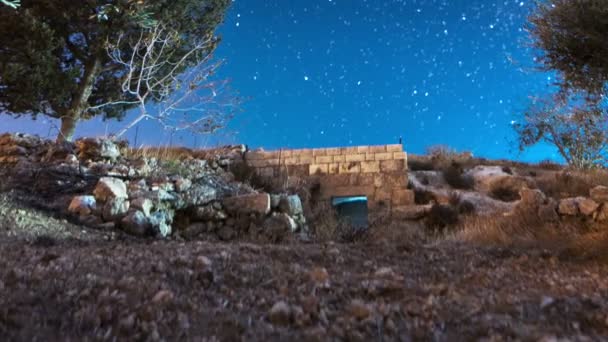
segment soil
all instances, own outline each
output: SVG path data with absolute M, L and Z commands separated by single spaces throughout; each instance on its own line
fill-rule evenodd
M 481 247 L 450 241 L 431 243 L 398 240 L 345 244 L 323 243 L 271 245 L 190 241 L 134 239 L 114 232 L 87 229 L 16 202 L 4 194 L 0 199 L 0 334 L 1 340 L 157 340 L 256 341 L 289 340 L 321 341 L 328 340 L 373 341 L 544 340 L 608 340 L 608 265 L 560 258 L 548 251 Z

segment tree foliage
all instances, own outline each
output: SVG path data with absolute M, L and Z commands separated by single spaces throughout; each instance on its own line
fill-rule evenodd
M 572 100 L 568 102 L 561 102 L 551 97 L 546 98 L 534 99 L 524 115 L 522 122 L 513 125 L 518 135 L 519 149 L 523 150 L 542 141 L 556 147 L 560 154 L 569 165 L 578 169 L 585 169 L 606 165 L 608 139 L 607 134 L 608 122 L 605 109 L 598 105 L 590 104 L 583 100 Z
M 0 110 L 13 115 L 45 115 L 60 119 L 62 123 L 59 140 L 70 139 L 79 120 L 100 116 L 104 118 L 120 118 L 136 104 L 129 104 L 133 99 L 120 88 L 128 69 L 113 60 L 107 53 L 108 42 L 116 42 L 120 36 L 124 42 L 135 42 L 152 27 L 160 22 L 169 29 L 179 33 L 179 42 L 173 46 L 174 52 L 166 67 L 179 60 L 192 49 L 200 37 L 211 37 L 213 43 L 183 64 L 178 72 L 185 71 L 203 57 L 211 54 L 219 41 L 214 33 L 217 26 L 222 20 L 231 0 L 151 0 L 147 1 L 125 0 L 81 0 L 76 7 L 73 0 L 23 1 L 17 16 L 10 8 L 0 8 Z M 110 101 L 117 102 L 122 101 L 123 105 L 99 106 Z M 124 54 L 128 55 L 133 52 L 126 50 Z
M 605 92 L 608 79 L 608 0 L 553 0 L 539 2 L 536 9 L 529 18 L 532 43 L 541 52 L 538 58 L 543 70 L 550 71 L 556 71 L 560 74 L 562 95 L 570 91 L 584 90 L 596 100 Z
M 18 8 L 20 5 L 20 0 L 0 0 L 0 3 L 11 7 L 14 8 Z

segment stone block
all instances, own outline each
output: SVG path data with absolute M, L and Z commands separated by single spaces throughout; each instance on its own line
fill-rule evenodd
M 392 160 L 393 156 L 393 153 L 391 152 L 384 152 L 382 153 L 375 153 L 375 160 L 380 161 L 388 160 Z
M 340 148 L 326 148 L 326 155 L 336 156 L 341 154 L 341 152 Z
M 281 150 L 279 150 L 281 159 L 288 158 L 293 156 L 293 150 L 285 149 Z
M 320 178 L 320 184 L 321 188 L 328 188 L 343 187 L 351 185 L 351 174 L 336 174 L 334 175 L 328 175 Z
M 371 153 L 370 152 L 366 153 L 366 157 L 365 160 L 368 161 L 375 161 L 375 153 Z
M 390 145 L 387 145 L 386 147 L 386 151 L 389 152 L 403 152 L 403 146 L 400 144 L 394 144 Z
M 313 155 L 314 157 L 321 156 L 327 156 L 327 150 L 322 148 L 318 149 L 314 149 L 313 151 Z
M 383 172 L 396 172 L 405 171 L 406 167 L 405 166 L 405 161 L 403 160 L 384 160 L 379 162 L 380 164 L 380 170 Z
M 392 205 L 395 206 L 414 205 L 415 203 L 414 197 L 414 193 L 412 190 L 406 189 L 395 189 L 394 191 L 393 189 L 392 200 Z
M 309 164 L 313 164 L 314 162 L 314 157 L 312 156 L 299 156 L 299 158 L 298 162 L 300 165 Z
M 325 199 L 330 199 L 333 197 L 340 197 L 361 196 L 365 196 L 369 198 L 374 196 L 374 186 L 341 186 L 343 187 L 323 188 L 321 190 L 321 197 Z
M 357 149 L 357 147 L 343 147 L 345 148 L 341 148 L 341 154 L 347 155 L 352 154 L 358 154 Z
M 265 160 L 263 159 L 247 159 L 247 165 L 248 165 L 254 168 L 261 168 L 266 166 L 267 165 Z
M 329 171 L 329 165 L 327 164 L 311 164 L 309 167 L 309 175 L 323 174 L 327 174 Z
M 351 174 L 351 183 L 352 185 L 365 186 L 372 186 L 374 185 L 374 181 L 375 175 L 371 173 L 361 173 L 357 174 Z
M 393 207 L 392 210 L 393 215 L 397 218 L 405 220 L 416 220 L 424 218 L 430 211 L 433 205 L 408 205 L 406 206 L 401 206 Z
M 406 152 L 393 152 L 393 159 L 396 160 L 405 160 L 407 159 L 407 155 Z
M 380 145 L 376 146 L 369 146 L 369 152 L 374 153 L 382 153 L 387 152 L 386 147 L 385 145 Z
M 369 152 L 369 146 L 358 146 L 357 149 L 357 153 L 365 153 Z
M 361 164 L 361 172 L 364 173 L 376 173 L 380 172 L 380 162 L 378 161 L 362 161 Z
M 298 157 L 286 157 L 282 162 L 282 164 L 287 165 L 295 165 L 299 164 L 299 160 Z
M 333 162 L 341 163 L 339 162 L 345 162 L 345 156 L 343 155 L 334 155 L 333 158 Z
M 345 162 L 360 162 L 365 161 L 366 157 L 365 159 L 366 155 L 364 154 L 348 154 L 346 155 L 345 156 Z
M 332 163 L 333 161 L 333 157 L 331 156 L 316 156 L 315 159 L 315 163 L 317 164 Z
M 379 202 L 381 201 L 388 205 L 391 202 L 392 198 L 392 191 L 388 188 L 383 187 L 379 188 L 375 188 L 374 195 L 374 200 L 375 202 Z
M 360 163 L 356 162 L 348 162 L 344 163 L 340 163 L 339 172 L 340 174 L 349 173 L 360 173 L 361 169 L 361 167 Z
M 590 198 L 599 203 L 607 203 L 608 201 L 608 187 L 604 186 L 597 186 L 590 190 Z
M 299 149 L 297 150 L 293 150 L 293 156 L 304 157 L 313 157 L 313 150 L 311 149 Z
M 273 178 L 275 175 L 274 170 L 276 169 L 273 167 L 266 167 L 262 168 L 259 168 L 258 171 L 258 175 L 268 178 Z
M 339 163 L 330 163 L 328 166 L 328 173 L 331 174 L 338 174 L 339 172 Z

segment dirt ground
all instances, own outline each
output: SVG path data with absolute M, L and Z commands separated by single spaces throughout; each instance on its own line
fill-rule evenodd
M 22 340 L 63 341 L 99 340 L 308 341 L 340 340 L 351 341 L 398 341 L 521 340 L 525 341 L 608 340 L 608 265 L 563 259 L 547 251 L 478 247 L 451 241 L 430 244 L 413 241 L 395 241 L 374 243 L 258 245 L 246 243 L 225 244 L 205 242 L 160 241 L 135 239 L 114 233 L 87 229 L 12 202 L 4 195 L 0 201 L 0 339 L 4 341 Z

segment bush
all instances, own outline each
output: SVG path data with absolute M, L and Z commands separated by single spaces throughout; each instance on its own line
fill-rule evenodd
M 463 168 L 457 162 L 452 162 L 450 165 L 442 170 L 443 176 L 446 182 L 453 188 L 463 190 L 472 190 L 474 186 L 474 179 L 471 177 L 465 174 Z
M 426 223 L 428 228 L 435 231 L 443 231 L 447 228 L 454 225 L 458 224 L 459 220 L 459 214 L 456 208 L 450 205 L 446 205 L 436 204 L 432 206 L 432 207 L 427 217 Z

